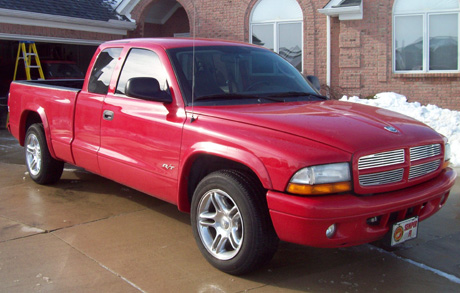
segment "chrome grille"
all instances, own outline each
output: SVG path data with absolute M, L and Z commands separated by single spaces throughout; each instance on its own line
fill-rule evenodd
M 389 171 L 367 174 L 359 176 L 359 182 L 361 186 L 371 186 L 387 184 L 394 183 L 402 181 L 404 172 L 403 168 L 399 169 Z
M 430 162 L 418 165 L 413 166 L 410 168 L 409 179 L 412 179 L 426 175 L 438 169 L 441 163 L 441 159 L 436 161 Z
M 358 169 L 363 170 L 373 168 L 388 166 L 404 163 L 404 149 L 395 150 L 386 152 L 378 153 L 361 157 L 358 162 Z
M 433 145 L 429 145 L 414 147 L 410 149 L 410 160 L 413 161 L 424 159 L 436 156 L 441 154 L 441 145 L 439 144 L 431 144 Z
M 440 167 L 442 163 L 442 144 L 431 144 L 427 145 L 395 150 L 367 155 L 359 158 L 357 164 L 357 176 L 360 187 L 368 187 L 361 192 L 377 192 L 379 186 L 391 184 L 398 184 L 402 185 L 411 180 L 415 180 L 436 172 Z M 404 160 L 407 154 L 408 160 L 410 156 L 410 161 Z M 424 159 L 423 164 L 417 163 Z

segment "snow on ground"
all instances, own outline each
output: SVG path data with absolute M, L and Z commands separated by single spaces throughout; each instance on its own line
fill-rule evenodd
M 435 130 L 448 138 L 451 146 L 451 162 L 455 167 L 460 167 L 460 112 L 440 108 L 434 105 L 422 106 L 420 103 L 416 102 L 409 103 L 405 96 L 395 93 L 388 92 L 386 93 L 380 93 L 375 96 L 375 99 L 360 99 L 357 97 L 348 97 L 344 96 L 341 100 L 369 105 L 387 109 L 409 116 L 422 122 L 428 125 Z

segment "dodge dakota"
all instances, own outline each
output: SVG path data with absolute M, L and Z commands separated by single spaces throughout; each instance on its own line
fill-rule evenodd
M 254 270 L 272 258 L 280 240 L 314 247 L 333 248 L 364 244 L 390 236 L 392 246 L 416 237 L 419 222 L 436 213 L 446 201 L 457 174 L 449 166 L 450 150 L 447 139 L 422 123 L 391 111 L 352 103 L 329 100 L 319 94 L 317 79 L 304 77 L 286 61 L 271 51 L 252 45 L 227 41 L 171 38 L 167 39 L 129 39 L 107 42 L 99 46 L 91 62 L 84 80 L 20 81 L 12 83 L 9 96 L 9 130 L 25 149 L 25 162 L 31 178 L 39 184 L 53 184 L 61 178 L 64 163 L 70 163 L 173 204 L 181 211 L 190 213 L 192 230 L 198 246 L 204 257 L 215 267 L 230 274 L 241 274 Z

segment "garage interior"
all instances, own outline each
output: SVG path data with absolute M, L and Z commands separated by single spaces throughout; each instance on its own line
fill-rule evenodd
M 82 74 L 86 74 L 86 70 L 97 47 L 96 45 L 70 44 L 42 42 L 35 42 L 37 50 L 42 66 L 48 61 L 67 63 L 77 67 Z M 0 128 L 5 128 L 6 124 L 7 102 L 7 98 L 10 84 L 14 77 L 14 73 L 19 44 L 19 41 L 13 40 L 0 40 Z M 26 80 L 23 61 L 19 59 L 18 67 L 17 80 Z M 32 79 L 38 78 L 38 70 L 31 70 Z M 68 77 L 71 78 L 81 78 L 80 74 Z

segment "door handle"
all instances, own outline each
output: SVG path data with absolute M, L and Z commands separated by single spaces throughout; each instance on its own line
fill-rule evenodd
M 104 110 L 103 115 L 103 119 L 109 121 L 113 120 L 114 116 L 114 112 L 109 110 Z

